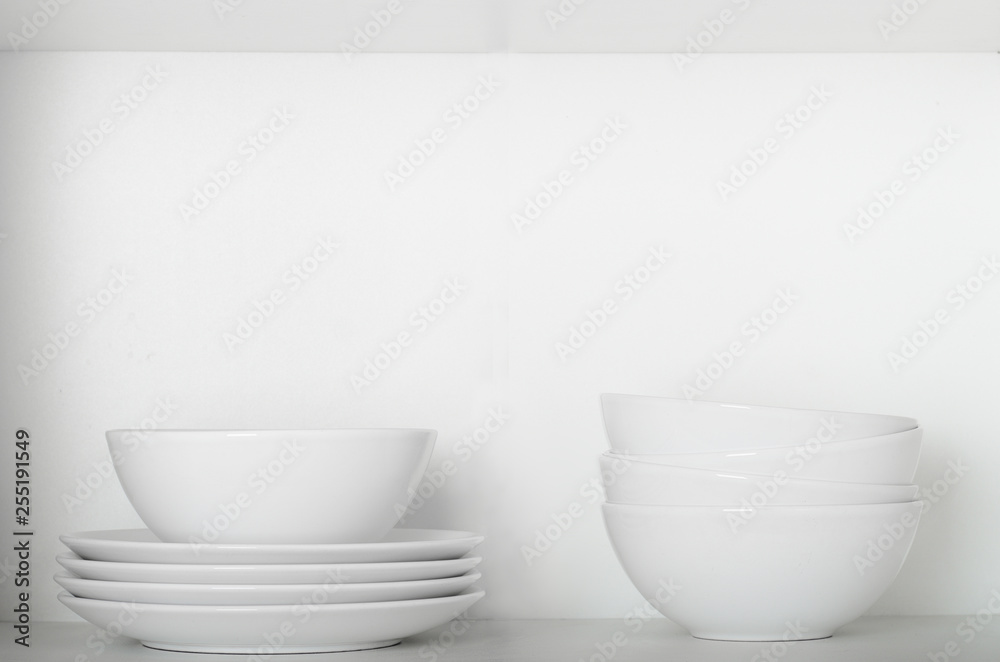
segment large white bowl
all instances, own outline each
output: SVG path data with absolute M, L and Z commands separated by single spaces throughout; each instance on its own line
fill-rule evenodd
M 606 453 L 600 457 L 601 473 L 608 501 L 621 504 L 745 506 L 754 508 L 769 505 L 844 505 L 874 503 L 898 503 L 916 500 L 919 486 L 912 484 L 867 484 L 791 478 L 787 470 L 777 471 L 772 474 L 752 474 L 679 467 L 644 460 L 642 456 L 623 456 Z
M 645 461 L 668 465 L 726 472 L 768 474 L 783 471 L 793 478 L 856 483 L 903 484 L 912 482 L 920 455 L 922 429 L 918 428 L 889 435 L 846 441 L 821 442 L 817 438 L 800 446 L 705 453 L 661 454 L 640 456 Z M 626 458 L 638 456 L 616 454 Z
M 341 429 L 333 430 L 205 430 L 107 431 L 106 436 L 123 489 L 145 524 L 164 542 L 205 543 L 341 543 L 368 542 L 381 539 L 398 521 L 429 462 L 436 434 L 433 430 L 403 429 Z
M 685 400 L 659 397 L 605 393 L 600 397 L 607 436 L 612 450 L 638 454 L 711 452 L 717 451 L 755 449 L 798 445 L 832 427 L 836 428 L 836 440 L 846 440 L 890 434 L 916 428 L 916 419 L 896 416 L 784 408 Z
M 689 630 L 695 637 L 726 640 L 769 641 L 824 638 L 861 615 L 880 597 L 897 575 L 912 543 L 921 510 L 921 501 L 907 503 L 840 506 L 772 506 L 758 509 L 751 526 L 733 527 L 732 508 L 705 506 L 655 506 L 604 504 L 604 517 L 611 543 L 626 573 L 643 596 L 664 615 Z

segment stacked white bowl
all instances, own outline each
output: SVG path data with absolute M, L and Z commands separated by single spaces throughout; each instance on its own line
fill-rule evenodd
M 55 578 L 66 591 L 59 599 L 78 615 L 110 633 L 134 638 L 151 648 L 189 652 L 265 654 L 345 651 L 384 647 L 455 618 L 485 594 L 472 586 L 480 576 L 473 570 L 481 559 L 467 555 L 484 537 L 461 531 L 396 528 L 429 463 L 436 435 L 431 429 L 339 429 L 335 430 L 111 430 L 106 435 L 113 461 L 126 495 L 148 528 L 75 533 L 60 538 L 74 552 L 56 558 L 66 571 Z
M 913 480 L 919 456 L 922 431 L 915 419 L 895 416 L 753 406 L 604 393 L 601 405 L 611 450 L 599 458 L 608 501 L 603 507 L 606 527 L 617 557 L 636 588 L 655 608 L 699 638 L 752 641 L 787 641 L 823 638 L 864 613 L 883 594 L 899 572 L 913 540 L 922 509 Z

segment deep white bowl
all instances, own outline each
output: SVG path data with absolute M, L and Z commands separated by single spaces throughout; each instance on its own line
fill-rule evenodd
M 907 503 L 840 506 L 772 506 L 758 509 L 750 526 L 733 527 L 733 508 L 705 506 L 655 506 L 604 504 L 606 528 L 617 556 L 633 584 L 656 609 L 700 638 L 751 641 L 770 641 L 824 638 L 861 615 L 883 594 L 899 572 L 913 540 L 921 509 L 921 501 Z
M 755 449 L 800 445 L 816 435 L 835 427 L 835 440 L 847 440 L 891 434 L 918 427 L 915 419 L 898 416 L 784 408 L 685 400 L 659 397 L 605 393 L 600 397 L 606 431 L 612 450 L 634 454 L 689 453 Z
M 112 430 L 105 434 L 125 493 L 146 525 L 163 541 L 191 543 L 344 543 L 378 541 L 397 523 L 430 460 L 436 434 L 434 430 L 402 429 L 340 429 L 332 430 L 164 430 L 146 431 Z
M 641 456 L 646 461 L 675 466 L 739 473 L 773 474 L 780 470 L 795 478 L 843 482 L 887 484 L 903 484 L 912 482 L 920 455 L 922 429 L 918 428 L 884 436 L 842 441 L 822 442 L 815 438 L 808 443 L 798 446 L 705 453 L 660 454 Z
M 912 484 L 870 484 L 827 481 L 792 478 L 787 470 L 777 471 L 772 474 L 752 474 L 688 468 L 647 461 L 641 456 L 623 456 L 606 453 L 600 457 L 601 473 L 608 501 L 621 504 L 745 506 L 753 508 L 769 505 L 845 505 L 875 503 L 898 503 L 916 500 L 919 486 Z

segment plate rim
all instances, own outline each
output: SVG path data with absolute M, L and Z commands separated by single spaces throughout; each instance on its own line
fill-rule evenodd
M 268 615 L 280 615 L 301 607 L 297 604 L 283 605 L 183 605 L 105 600 L 77 597 L 64 590 L 55 596 L 65 605 L 67 600 L 75 600 L 96 603 L 98 607 L 110 609 L 112 604 L 118 609 L 131 605 L 142 605 L 141 611 L 195 615 L 197 611 L 205 614 L 250 613 L 268 613 Z M 322 612 L 365 611 L 394 608 L 415 608 L 449 602 L 463 602 L 475 596 L 477 601 L 486 595 L 485 589 L 471 587 L 455 595 L 421 599 L 356 603 L 346 603 L 311 605 L 312 609 Z
M 124 588 L 131 588 L 137 585 L 143 587 L 187 587 L 224 592 L 235 592 L 241 589 L 254 588 L 265 590 L 273 588 L 282 589 L 300 589 L 305 592 L 325 587 L 326 584 L 305 583 L 297 584 L 209 584 L 146 582 L 102 580 L 75 576 L 69 570 L 62 568 L 53 575 L 53 579 L 57 584 L 59 579 L 91 583 L 120 585 Z M 415 580 L 403 580 L 383 582 L 363 582 L 343 584 L 343 586 L 359 587 L 363 588 L 373 586 L 390 588 L 394 585 L 404 585 L 442 583 L 454 582 L 458 580 L 471 580 L 472 584 L 482 578 L 482 572 L 473 568 L 464 574 L 451 577 L 444 577 Z M 58 584 L 73 597 L 96 600 L 100 598 L 86 598 L 82 596 L 73 595 L 67 588 Z M 168 604 L 166 603 L 146 603 L 150 604 Z
M 464 556 L 453 559 L 439 559 L 423 561 L 363 562 L 359 563 L 273 563 L 227 564 L 210 563 L 206 564 L 150 563 L 94 560 L 82 558 L 72 552 L 61 552 L 55 556 L 56 561 L 66 560 L 88 564 L 94 564 L 134 567 L 139 566 L 151 569 L 174 570 L 198 568 L 235 571 L 262 568 L 273 570 L 292 568 L 298 569 L 327 570 L 332 567 L 346 566 L 352 569 L 372 570 L 389 566 L 393 569 L 405 569 L 423 567 L 431 564 L 438 566 L 445 564 L 455 564 L 460 561 L 477 561 L 472 567 L 478 566 L 484 559 L 480 556 Z M 398 567 L 405 564 L 405 568 Z
M 59 535 L 62 544 L 83 559 L 109 562 L 191 564 L 319 563 L 399 562 L 455 559 L 467 555 L 486 540 L 484 535 L 462 530 L 419 528 L 400 528 L 393 531 L 405 532 L 402 540 L 387 540 L 359 543 L 206 543 L 162 542 L 147 528 L 83 530 Z
M 429 539 L 402 541 L 378 541 L 346 543 L 186 543 L 155 541 L 120 540 L 96 538 L 95 534 L 114 532 L 151 532 L 148 527 L 133 527 L 124 529 L 103 529 L 59 534 L 59 540 L 68 546 L 67 540 L 80 541 L 90 544 L 98 544 L 116 547 L 154 547 L 178 550 L 196 547 L 204 549 L 224 551 L 245 550 L 283 551 L 289 548 L 305 548 L 321 550 L 354 551 L 371 547 L 388 548 L 415 545 L 428 545 L 470 541 L 475 541 L 474 546 L 485 541 L 485 536 L 470 531 L 446 529 L 402 528 L 391 530 L 398 531 L 429 532 L 442 532 L 459 535 L 441 539 Z

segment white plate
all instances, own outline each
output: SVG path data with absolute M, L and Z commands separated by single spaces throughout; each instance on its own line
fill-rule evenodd
M 331 652 L 377 648 L 394 645 L 404 638 L 438 626 L 458 616 L 484 595 L 483 591 L 472 591 L 455 596 L 420 600 L 356 604 L 261 606 L 204 606 L 160 605 L 84 599 L 60 592 L 59 600 L 81 617 L 100 628 L 140 640 L 147 647 L 172 651 L 246 654 Z
M 104 600 L 159 604 L 204 605 L 290 605 L 307 603 L 328 604 L 380 602 L 434 598 L 457 595 L 469 587 L 482 576 L 479 572 L 474 572 L 457 577 L 414 581 L 345 584 L 339 583 L 281 585 L 277 584 L 168 584 L 107 581 L 83 579 L 64 573 L 55 574 L 54 580 L 75 597 Z
M 82 532 L 60 536 L 61 541 L 83 559 L 114 562 L 232 564 L 290 563 L 356 563 L 442 560 L 460 558 L 484 540 L 483 536 L 461 531 L 422 529 L 393 529 L 380 542 L 333 544 L 194 544 L 161 542 L 149 529 L 125 529 Z
M 215 565 L 131 563 L 93 561 L 80 559 L 69 553 L 57 555 L 56 560 L 66 569 L 84 579 L 154 583 L 207 584 L 295 584 L 356 583 L 411 581 L 461 576 L 473 568 L 483 559 L 476 557 L 447 560 L 383 563 L 335 564 L 291 564 Z

